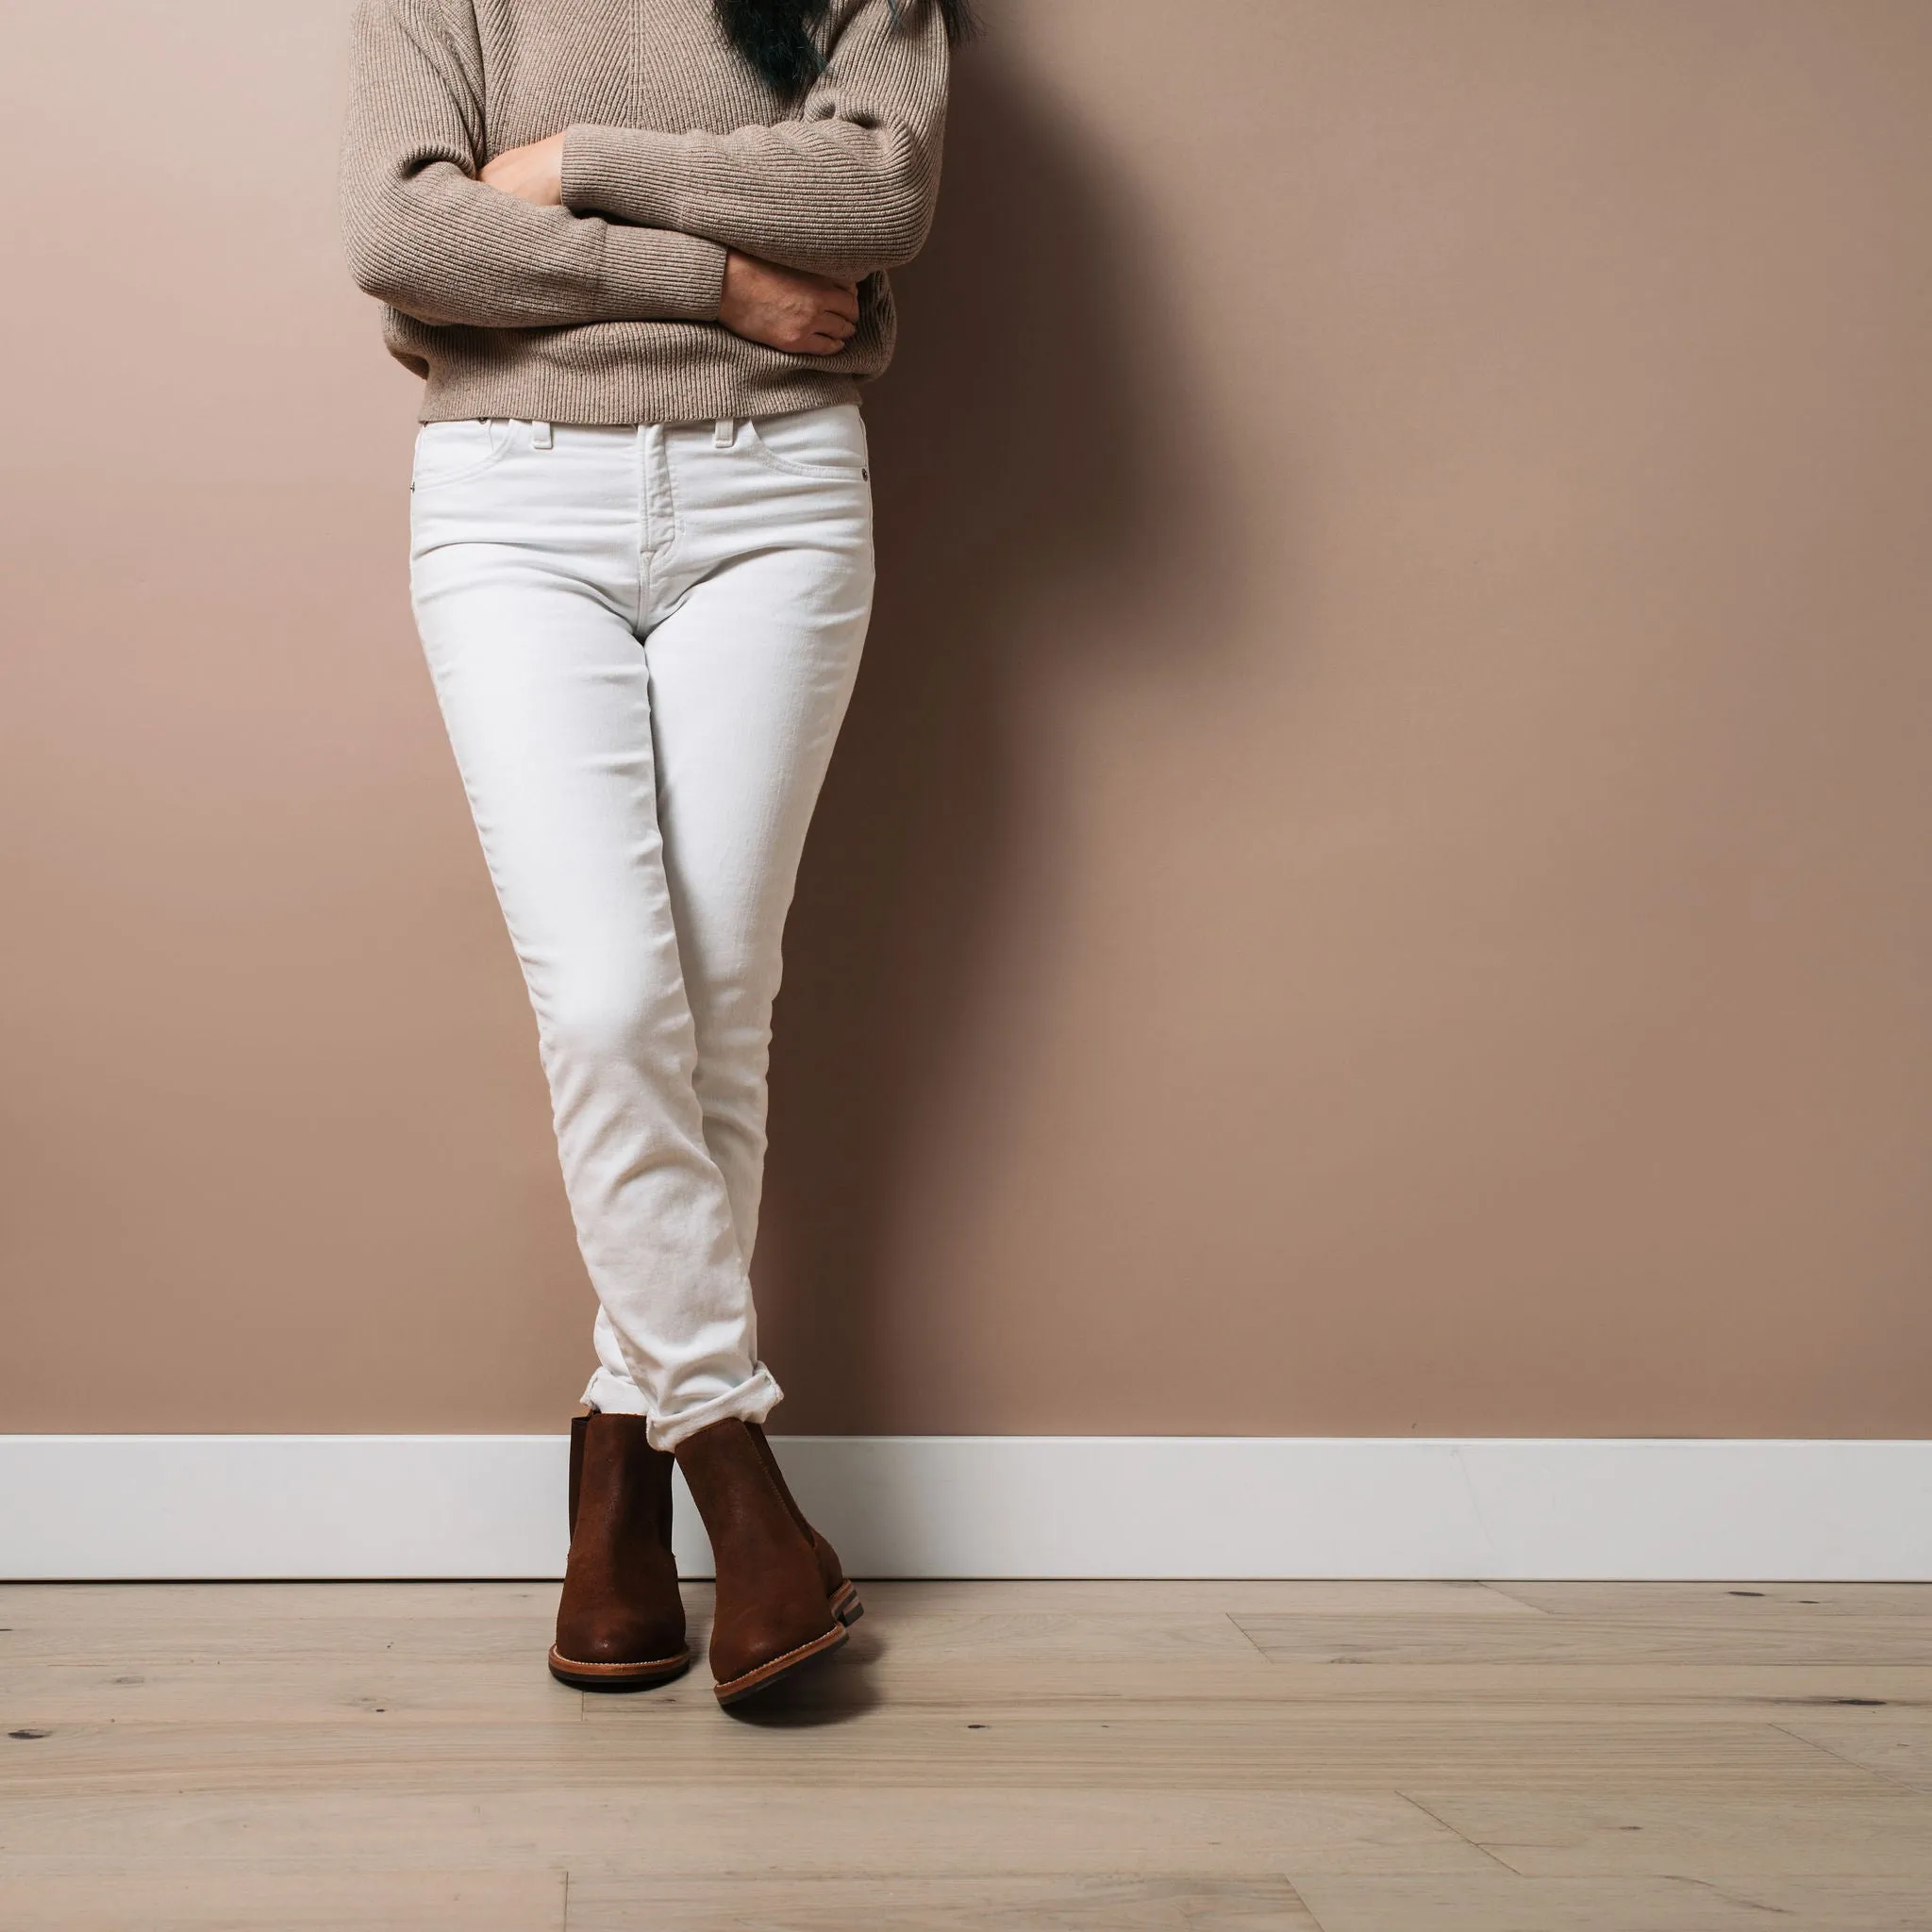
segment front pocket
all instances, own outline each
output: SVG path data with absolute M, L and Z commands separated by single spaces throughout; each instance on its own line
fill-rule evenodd
M 464 481 L 492 467 L 513 447 L 515 424 L 511 418 L 441 420 L 421 425 L 416 439 L 411 483 L 412 491 Z
M 846 402 L 746 420 L 741 432 L 751 453 L 769 467 L 788 474 L 821 480 L 858 483 L 869 480 L 869 455 L 864 426 L 858 405 Z

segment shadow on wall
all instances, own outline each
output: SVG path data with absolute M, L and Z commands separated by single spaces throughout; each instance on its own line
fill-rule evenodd
M 816 820 L 788 931 L 773 1065 L 772 1151 L 758 1257 L 760 1347 L 786 1387 L 785 1433 L 919 1429 L 881 1342 L 910 1283 L 885 1277 L 904 1208 L 909 1149 L 943 1133 L 951 1077 L 984 1036 L 980 1010 L 1020 847 L 1037 838 L 1057 774 L 1028 767 L 1027 683 L 1066 653 L 1211 650 L 1217 532 L 1184 359 L 1166 327 L 1160 258 L 1106 167 L 994 42 L 974 47 L 957 67 L 940 216 L 921 259 L 896 278 L 903 322 L 895 366 L 866 399 L 877 502 L 878 594 L 865 663 Z

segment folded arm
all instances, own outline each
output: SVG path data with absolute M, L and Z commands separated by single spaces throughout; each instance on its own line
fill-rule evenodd
M 345 253 L 358 287 L 424 323 L 501 327 L 557 325 L 612 320 L 716 320 L 727 252 L 718 242 L 659 225 L 632 226 L 519 199 L 475 178 L 483 144 L 480 54 L 461 10 L 438 0 L 358 0 L 352 25 L 350 94 L 340 156 L 339 192 Z
M 562 205 L 708 240 L 789 267 L 853 280 L 903 263 L 917 254 L 929 230 L 938 191 L 949 59 L 944 24 L 933 0 L 836 0 L 827 42 L 827 66 L 789 120 L 716 134 L 700 130 L 679 133 L 577 123 L 563 129 Z

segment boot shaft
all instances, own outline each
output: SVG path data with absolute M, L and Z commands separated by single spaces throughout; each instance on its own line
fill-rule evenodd
M 673 1456 L 648 1444 L 645 1417 L 598 1412 L 573 1419 L 568 1521 L 574 1547 L 581 1534 L 610 1546 L 642 1545 L 671 1551 Z

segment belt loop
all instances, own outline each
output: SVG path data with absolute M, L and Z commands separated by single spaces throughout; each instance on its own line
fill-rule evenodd
M 533 422 L 532 444 L 534 448 L 548 449 L 553 445 L 552 425 L 548 421 Z
M 717 420 L 714 432 L 714 448 L 726 449 L 734 446 L 736 430 L 735 419 L 728 417 Z

